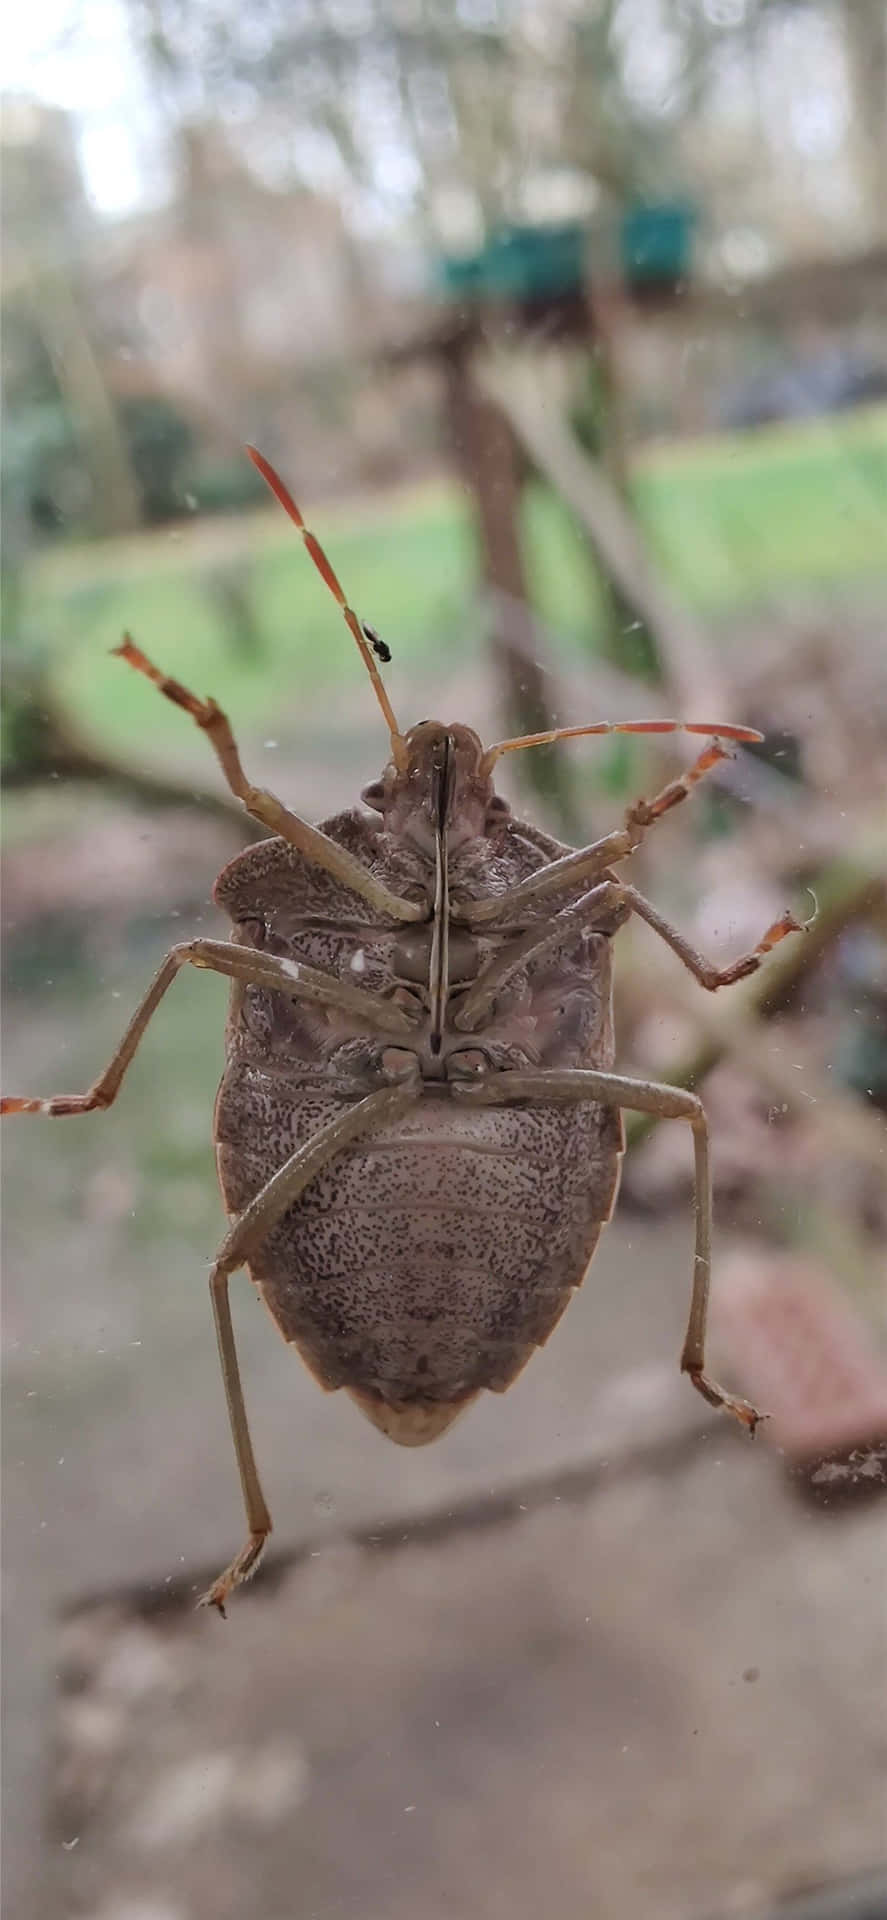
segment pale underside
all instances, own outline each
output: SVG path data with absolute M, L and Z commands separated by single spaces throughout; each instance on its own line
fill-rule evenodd
M 494 1069 L 611 1068 L 613 1056 L 609 932 L 576 932 L 508 980 L 482 1027 L 470 1034 L 455 1028 L 461 993 L 487 960 L 534 921 L 532 913 L 514 925 L 477 935 L 451 928 L 447 1017 L 439 1053 L 429 1050 L 427 1019 L 402 1046 L 417 1053 L 422 1076 L 414 1107 L 337 1155 L 275 1226 L 250 1262 L 250 1272 L 280 1330 L 328 1391 L 343 1387 L 375 1425 L 402 1445 L 434 1440 L 484 1388 L 503 1392 L 550 1334 L 582 1279 L 615 1199 L 623 1141 L 620 1113 L 594 1104 L 472 1108 L 450 1095 L 467 1050 Z M 234 986 L 227 1030 L 227 1062 L 216 1105 L 218 1169 L 227 1212 L 235 1217 L 293 1152 L 346 1107 L 382 1086 L 380 1059 L 390 1040 L 362 1031 L 352 1018 L 259 988 Z M 263 842 L 234 860 L 217 883 L 216 897 L 235 923 L 235 938 L 381 995 L 424 1001 L 431 925 L 393 926 L 281 840 Z M 453 902 L 498 895 L 566 850 L 538 830 L 512 820 L 454 855 L 449 876 Z M 354 811 L 323 826 L 399 894 L 428 897 L 428 861 Z

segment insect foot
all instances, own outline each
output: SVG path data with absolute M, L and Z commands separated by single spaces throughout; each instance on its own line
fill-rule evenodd
M 759 1424 L 770 1417 L 768 1413 L 758 1411 L 752 1404 L 741 1398 L 728 1394 L 713 1382 L 698 1368 L 686 1368 L 692 1383 L 709 1404 L 732 1414 L 753 1437 Z
M 229 1566 L 200 1598 L 197 1603 L 197 1608 L 214 1607 L 223 1619 L 227 1618 L 226 1603 L 234 1589 L 251 1578 L 258 1568 L 270 1531 L 270 1526 L 269 1531 L 252 1533 L 244 1547 Z

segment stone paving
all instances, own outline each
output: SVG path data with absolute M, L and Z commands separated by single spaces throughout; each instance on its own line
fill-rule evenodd
M 777 1452 L 711 1416 L 675 1373 L 691 1236 L 686 1219 L 646 1225 L 624 1217 L 607 1231 L 598 1266 L 553 1340 L 507 1397 L 486 1400 L 434 1448 L 405 1454 L 373 1433 L 341 1396 L 323 1397 L 247 1302 L 240 1310 L 260 1451 L 277 1521 L 277 1555 L 221 1623 L 192 1611 L 193 1595 L 234 1544 L 241 1518 L 199 1285 L 176 1320 L 149 1300 L 140 1335 L 152 1350 L 151 1393 L 141 1373 L 143 1347 L 120 1353 L 115 1391 L 38 1397 L 33 1424 L 18 1420 L 7 1505 L 8 1920 L 407 1920 L 524 1920 L 547 1908 L 560 1920 L 759 1914 L 774 1895 L 853 1874 L 887 1860 L 887 1525 L 878 1498 L 813 1507 L 787 1475 Z
M 800 1503 L 771 1451 L 700 1430 L 616 1459 L 425 1524 L 391 1528 L 375 1543 L 327 1539 L 243 1597 L 225 1625 L 178 1605 L 160 1613 L 111 1599 L 78 1610 L 60 1634 L 52 1914 L 124 1920 L 514 1920 L 759 1915 L 788 1894 L 874 1868 L 887 1855 L 887 1641 L 884 1506 L 813 1512 Z

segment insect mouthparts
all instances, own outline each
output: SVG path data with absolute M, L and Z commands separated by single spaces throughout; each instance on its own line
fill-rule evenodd
M 455 744 L 452 735 L 446 734 L 435 747 L 432 766 L 432 803 L 436 832 L 441 836 L 445 834 L 452 801 L 455 778 Z

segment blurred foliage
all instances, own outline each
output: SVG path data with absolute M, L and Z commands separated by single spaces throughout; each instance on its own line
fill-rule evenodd
M 267 489 L 252 464 L 239 453 L 228 459 L 203 451 L 198 453 L 187 473 L 186 494 L 202 514 L 227 513 L 233 514 L 267 500 Z
M 283 700 L 299 701 L 299 688 L 333 686 L 352 670 L 348 638 L 284 517 L 270 515 L 227 524 L 222 545 L 212 523 L 189 522 L 187 536 L 156 533 L 131 541 L 49 549 L 14 595 L 14 568 L 7 581 L 7 682 L 12 695 L 16 662 L 49 675 L 55 698 L 85 735 L 112 750 L 146 758 L 143 687 L 107 655 L 128 626 L 187 682 L 212 689 L 251 726 L 275 728 Z M 640 519 L 669 576 L 692 604 L 713 617 L 754 609 L 783 594 L 883 577 L 887 564 L 887 409 L 816 425 L 769 429 L 649 454 L 638 463 L 632 493 Z M 373 509 L 331 510 L 320 526 L 324 544 L 360 613 L 375 623 L 393 649 L 393 694 L 409 712 L 411 671 L 438 655 L 471 673 L 479 644 L 476 619 L 470 617 L 474 571 L 471 523 L 463 493 L 438 486 L 387 497 Z M 526 498 L 524 533 L 534 605 L 565 663 L 605 650 L 608 607 L 590 571 L 586 544 L 565 507 L 546 490 L 531 487 Z M 159 704 L 151 722 L 152 753 L 179 758 L 190 751 L 174 713 Z M 618 790 L 631 775 L 627 743 L 613 743 L 613 760 L 599 754 Z M 619 663 L 626 666 L 634 636 L 629 622 Z
M 8 556 L 11 541 L 18 550 L 27 531 L 49 533 L 58 530 L 69 507 L 83 502 L 85 489 L 82 463 L 70 411 L 62 397 L 47 344 L 36 327 L 29 307 L 21 301 L 7 300 L 3 309 L 3 464 L 4 546 Z
M 124 397 L 118 408 L 123 434 L 140 495 L 142 518 L 147 525 L 162 524 L 181 515 L 185 507 L 183 474 L 194 449 L 194 435 L 191 427 L 178 409 L 162 394 Z
M 91 531 L 94 503 L 77 428 L 65 400 L 57 391 L 37 399 L 16 395 L 6 406 L 4 477 L 8 497 L 15 499 L 37 535 Z M 194 433 L 181 412 L 163 395 L 124 396 L 116 408 L 121 437 L 135 481 L 142 521 L 149 526 L 180 518 L 186 510 L 188 463 L 193 459 Z
M 854 927 L 843 939 L 834 960 L 829 981 L 831 1013 L 836 1025 L 836 1071 L 844 1082 L 882 1110 L 887 1111 L 887 934 L 883 925 Z
M 262 662 L 265 650 L 261 625 L 257 613 L 253 572 L 248 556 L 243 555 L 215 564 L 204 577 L 205 588 L 215 605 L 230 651 L 242 661 L 257 668 Z
M 602 345 L 598 352 L 588 355 L 570 413 L 570 424 L 577 442 L 595 460 L 601 462 L 624 500 L 629 498 L 628 472 L 622 440 L 620 395 L 607 352 Z M 616 583 L 610 580 L 588 545 L 589 566 L 595 572 L 605 611 L 602 647 L 605 654 L 626 673 L 654 683 L 663 679 L 655 636 Z
M 666 0 L 646 10 L 627 0 L 587 0 L 583 6 L 541 10 L 509 0 L 470 5 L 463 0 L 434 0 L 426 6 L 348 6 L 329 0 L 294 9 L 287 0 L 262 0 L 246 10 L 229 0 L 129 0 L 134 38 L 172 122 L 231 116 L 242 123 L 261 107 L 261 145 L 266 166 L 314 185 L 319 163 L 383 205 L 397 201 L 446 244 L 456 205 L 461 231 L 475 243 L 502 222 L 530 215 L 533 183 L 556 173 L 616 201 L 689 194 L 709 207 L 717 194 L 739 211 L 755 177 L 746 141 L 712 152 L 722 106 L 722 84 L 732 61 L 754 75 L 774 28 L 791 19 L 831 17 L 844 38 L 857 132 L 856 186 L 873 222 L 881 223 L 878 161 L 884 158 L 883 76 L 887 62 L 887 20 L 881 0 L 835 0 L 826 8 L 812 0 Z

